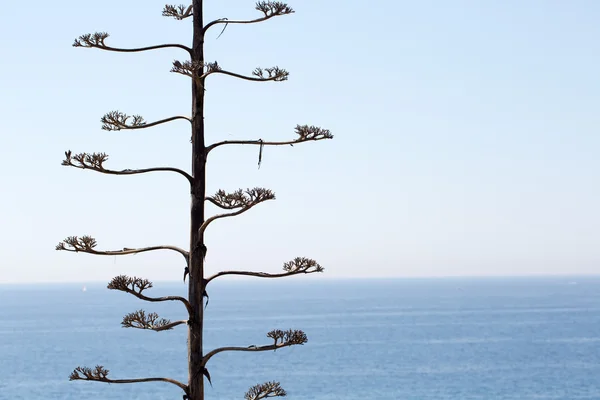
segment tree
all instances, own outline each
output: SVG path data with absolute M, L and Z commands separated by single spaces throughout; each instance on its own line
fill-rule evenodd
M 189 60 L 174 61 L 171 71 L 190 77 L 192 82 L 192 117 L 178 116 L 147 122 L 139 115 L 128 115 L 119 111 L 112 111 L 101 117 L 102 129 L 112 131 L 143 129 L 181 119 L 188 120 L 191 126 L 192 160 L 191 174 L 177 168 L 165 167 L 138 169 L 112 170 L 104 167 L 109 155 L 102 153 L 73 153 L 67 150 L 62 165 L 114 175 L 129 175 L 163 171 L 174 172 L 186 178 L 190 185 L 191 195 L 191 227 L 189 249 L 166 245 L 105 251 L 97 250 L 96 240 L 90 236 L 70 236 L 57 245 L 56 250 L 103 255 L 126 255 L 158 250 L 170 250 L 181 254 L 186 262 L 184 281 L 188 275 L 188 298 L 176 296 L 150 297 L 145 293 L 153 284 L 146 279 L 121 275 L 114 278 L 108 283 L 107 289 L 123 291 L 148 302 L 179 301 L 186 307 L 188 320 L 172 321 L 141 310 L 125 315 L 122 322 L 122 327 L 160 331 L 172 329 L 179 325 L 188 325 L 188 382 L 184 383 L 168 378 L 113 379 L 108 377 L 109 371 L 103 366 L 75 368 L 69 379 L 112 383 L 167 382 L 182 388 L 186 400 L 204 400 L 204 378 L 211 379 L 206 365 L 213 356 L 226 351 L 266 351 L 307 343 L 307 337 L 302 330 L 271 330 L 267 335 L 273 342 L 260 346 L 238 347 L 222 347 L 203 353 L 203 325 L 204 297 L 208 296 L 207 287 L 214 279 L 227 275 L 241 275 L 254 277 L 275 278 L 322 272 L 323 268 L 313 259 L 298 257 L 283 264 L 283 273 L 271 273 L 231 270 L 219 272 L 209 277 L 205 277 L 204 262 L 207 250 L 203 240 L 206 230 L 211 223 L 219 219 L 238 215 L 263 202 L 275 199 L 274 192 L 264 188 L 242 189 L 230 193 L 220 190 L 214 195 L 206 195 L 205 167 L 208 154 L 223 145 L 259 145 L 261 153 L 263 146 L 280 146 L 334 138 L 329 130 L 307 125 L 296 125 L 295 130 L 296 138 L 285 141 L 240 140 L 223 141 L 206 145 L 204 123 L 204 98 L 205 84 L 209 75 L 222 74 L 249 81 L 264 82 L 272 81 L 279 82 L 287 80 L 290 73 L 280 67 L 257 68 L 248 76 L 222 69 L 217 62 L 206 62 L 204 54 L 204 42 L 207 31 L 218 26 L 223 30 L 230 24 L 253 24 L 294 13 L 293 9 L 285 3 L 273 1 L 258 1 L 254 7 L 261 13 L 258 18 L 247 20 L 219 19 L 203 24 L 203 0 L 193 0 L 191 5 L 165 5 L 162 15 L 180 20 L 191 18 L 193 22 L 193 47 L 177 44 L 166 44 L 130 49 L 113 47 L 106 43 L 109 35 L 103 32 L 82 35 L 74 41 L 73 46 L 119 52 L 138 52 L 166 48 L 177 48 L 187 53 Z M 244 399 L 254 400 L 287 395 L 278 382 L 269 382 L 251 387 Z M 209 217 L 205 215 L 205 202 L 209 202 L 226 211 Z

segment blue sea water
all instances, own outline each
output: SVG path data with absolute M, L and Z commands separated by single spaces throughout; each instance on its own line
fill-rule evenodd
M 302 328 L 309 337 L 307 345 L 260 353 L 220 353 L 208 363 L 213 387 L 207 386 L 207 399 L 241 399 L 249 386 L 270 380 L 279 380 L 291 399 L 316 400 L 412 399 L 416 400 L 535 399 L 600 399 L 600 278 L 476 278 L 314 281 L 214 281 L 210 288 L 210 302 L 207 309 L 205 341 L 206 349 L 226 345 L 270 344 L 264 333 L 272 329 Z M 125 293 L 107 290 L 103 284 L 90 284 L 83 293 L 81 285 L 0 285 L 0 399 L 182 399 L 182 391 L 167 383 L 111 384 L 67 380 L 75 365 L 105 365 L 113 379 L 164 376 L 186 381 L 186 326 L 163 333 L 120 328 L 123 314 L 142 308 L 173 320 L 185 318 L 181 303 L 148 304 Z M 148 295 L 185 294 L 184 284 L 157 282 Z

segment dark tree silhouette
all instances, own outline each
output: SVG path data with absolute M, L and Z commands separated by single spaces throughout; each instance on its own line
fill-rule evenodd
M 204 260 L 207 251 L 204 241 L 204 235 L 208 226 L 218 219 L 236 216 L 263 202 L 275 199 L 274 192 L 264 188 L 240 189 L 229 193 L 221 190 L 212 195 L 206 195 L 205 166 L 208 153 L 221 146 L 239 144 L 260 146 L 260 155 L 264 146 L 290 145 L 333 138 L 329 130 L 309 125 L 296 125 L 295 130 L 296 137 L 285 141 L 241 140 L 222 141 L 206 145 L 205 140 L 204 117 L 204 89 L 208 76 L 222 74 L 245 80 L 260 82 L 288 80 L 289 73 L 278 66 L 254 69 L 249 76 L 225 70 L 216 62 L 206 62 L 204 54 L 204 41 L 207 30 L 221 26 L 221 35 L 229 24 L 251 24 L 294 13 L 293 9 L 285 3 L 273 1 L 259 1 L 254 5 L 260 17 L 248 20 L 231 20 L 224 17 L 204 24 L 202 0 L 193 0 L 192 5 L 165 5 L 162 15 L 180 20 L 191 18 L 193 22 L 193 43 L 191 48 L 180 44 L 166 44 L 128 49 L 113 47 L 106 43 L 109 35 L 103 32 L 82 35 L 74 41 L 73 46 L 120 52 L 138 52 L 166 48 L 176 48 L 184 51 L 189 59 L 174 62 L 171 71 L 191 78 L 192 94 L 192 117 L 176 116 L 147 123 L 140 115 L 128 115 L 119 111 L 110 111 L 101 118 L 102 129 L 111 131 L 143 129 L 180 119 L 189 121 L 191 128 L 192 158 L 191 174 L 178 168 L 164 167 L 137 169 L 114 170 L 104 167 L 109 157 L 104 153 L 78 153 L 66 152 L 62 165 L 114 175 L 130 175 L 161 171 L 174 172 L 186 178 L 190 185 L 191 195 L 191 227 L 189 249 L 167 245 L 106 251 L 98 250 L 96 240 L 89 236 L 70 236 L 57 245 L 57 250 L 103 255 L 126 255 L 158 250 L 170 250 L 181 254 L 186 261 L 184 281 L 188 275 L 188 297 L 171 296 L 161 297 L 148 297 L 145 291 L 152 288 L 152 283 L 145 279 L 120 275 L 109 281 L 108 289 L 122 291 L 149 302 L 177 301 L 183 303 L 189 316 L 186 320 L 172 321 L 141 310 L 127 314 L 122 321 L 123 327 L 160 331 L 172 329 L 185 324 L 188 329 L 188 382 L 184 383 L 168 378 L 113 379 L 108 377 L 109 371 L 103 366 L 75 368 L 69 379 L 112 383 L 167 382 L 182 388 L 184 400 L 204 400 L 204 376 L 211 382 L 207 364 L 213 356 L 226 351 L 260 352 L 307 343 L 307 335 L 301 330 L 272 330 L 266 335 L 273 342 L 258 346 L 231 346 L 214 349 L 205 353 L 203 349 L 203 323 L 204 299 L 207 295 L 207 285 L 216 278 L 227 275 L 239 275 L 269 278 L 275 278 L 322 272 L 323 268 L 313 259 L 298 257 L 283 264 L 283 272 L 275 274 L 260 272 L 228 270 L 205 277 Z M 250 388 L 245 396 L 245 400 L 254 400 L 287 395 L 278 382 L 267 382 Z M 204 214 L 206 201 L 222 209 L 223 213 L 208 217 Z

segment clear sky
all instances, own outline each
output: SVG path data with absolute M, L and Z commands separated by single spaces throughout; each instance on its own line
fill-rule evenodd
M 247 74 L 256 67 L 278 65 L 291 71 L 288 83 L 251 83 L 217 75 L 207 83 L 208 142 L 226 139 L 288 139 L 297 123 L 316 124 L 332 130 L 335 140 L 265 150 L 261 169 L 257 168 L 258 149 L 253 146 L 221 147 L 210 156 L 208 190 L 263 186 L 276 192 L 278 200 L 262 204 L 239 217 L 217 221 L 207 230 L 207 271 L 238 268 L 276 272 L 283 262 L 297 256 L 313 257 L 324 266 L 328 277 L 560 274 L 597 273 L 600 269 L 600 24 L 600 2 L 591 0 L 389 1 L 296 0 L 291 4 L 298 12 L 257 25 L 229 27 L 219 39 L 217 28 L 207 37 L 207 57 L 229 70 Z M 87 32 L 108 31 L 107 43 L 117 47 L 135 47 L 169 42 L 191 44 L 191 23 L 161 17 L 162 0 L 34 1 L 5 3 L 0 14 L 0 191 L 0 282 L 77 281 L 107 280 L 121 272 L 164 281 L 182 278 L 183 261 L 177 253 L 161 252 L 116 258 L 57 252 L 53 247 L 66 236 L 92 234 L 104 250 L 162 244 L 185 246 L 188 241 L 189 194 L 183 177 L 168 173 L 114 177 L 60 166 L 65 150 L 109 153 L 108 167 L 116 169 L 172 165 L 190 170 L 190 133 L 185 121 L 137 131 L 105 132 L 100 129 L 99 117 L 112 109 L 143 116 L 149 121 L 190 112 L 189 78 L 169 72 L 173 59 L 185 59 L 185 52 L 170 49 L 130 55 L 70 47 L 75 37 Z M 206 1 L 208 19 L 258 17 L 252 0 Z

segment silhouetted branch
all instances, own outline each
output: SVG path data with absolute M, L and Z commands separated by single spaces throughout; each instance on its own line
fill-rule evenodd
M 258 204 L 265 201 L 275 199 L 275 194 L 270 190 L 262 188 L 255 188 L 253 189 L 239 190 L 233 193 L 228 194 L 221 190 L 218 191 L 214 196 L 208 197 L 205 199 L 224 209 L 231 209 L 240 208 L 240 210 L 231 213 L 219 214 L 209 218 L 200 226 L 200 234 L 202 235 L 209 224 L 217 219 L 234 216 L 238 215 L 248 210 Z
M 272 381 L 274 382 L 268 382 L 251 387 L 246 393 L 244 397 L 245 400 L 259 400 L 267 398 L 276 397 L 285 397 L 287 394 L 285 390 L 281 387 L 279 382 Z
M 216 62 L 207 64 L 211 66 L 200 78 L 205 78 L 212 74 L 222 74 L 227 75 L 245 80 L 259 82 L 274 81 L 278 82 L 287 80 L 289 76 L 289 72 L 276 66 L 268 68 L 257 68 L 252 72 L 252 76 L 247 76 L 223 70 Z
M 146 289 L 150 289 L 154 286 L 149 280 L 136 277 L 131 277 L 124 275 L 120 275 L 115 277 L 108 283 L 107 288 L 111 290 L 117 290 L 129 293 L 143 300 L 151 302 L 176 301 L 181 301 L 185 306 L 190 316 L 192 313 L 192 308 L 188 300 L 182 297 L 178 296 L 148 297 L 141 293 Z
M 90 169 L 102 173 L 112 175 L 133 175 L 154 172 L 175 172 L 185 177 L 191 185 L 193 182 L 192 176 L 180 169 L 171 167 L 159 167 L 140 169 L 133 169 L 115 170 L 105 169 L 103 163 L 108 160 L 108 155 L 105 153 L 80 153 L 74 154 L 69 150 L 65 152 L 65 158 L 60 165 L 69 166 L 81 169 Z
M 263 12 L 264 16 L 263 17 L 251 20 L 229 20 L 226 18 L 215 20 L 207 24 L 202 31 L 203 34 L 211 27 L 218 24 L 249 24 L 261 22 L 277 16 L 287 15 L 295 12 L 294 10 L 285 3 L 277 2 L 269 2 L 261 1 L 257 3 L 255 8 L 259 11 Z
M 178 325 L 186 324 L 188 320 L 183 320 L 172 322 L 170 320 L 163 318 L 159 318 L 158 314 L 154 313 L 146 314 L 144 310 L 138 310 L 124 316 L 121 325 L 126 328 L 132 328 L 158 331 L 169 330 Z
M 261 272 L 241 271 L 222 271 L 213 275 L 207 279 L 207 283 L 218 277 L 226 275 L 234 275 L 249 276 L 265 278 L 274 278 L 285 277 L 300 274 L 306 274 L 323 272 L 324 268 L 318 264 L 315 260 L 303 257 L 298 257 L 293 260 L 285 263 L 284 262 L 283 269 L 286 272 L 275 274 Z
M 203 366 L 216 354 L 226 351 L 240 351 L 251 352 L 275 350 L 285 347 L 296 345 L 304 345 L 307 341 L 307 336 L 302 330 L 290 330 L 285 331 L 279 330 L 270 331 L 266 336 L 274 340 L 274 344 L 271 345 L 259 346 L 252 345 L 247 347 L 223 347 L 212 350 L 203 357 Z
M 260 1 L 256 3 L 256 9 L 264 13 L 267 17 L 271 16 L 291 14 L 295 11 L 285 3 L 280 2 L 276 1 Z
M 168 17 L 172 17 L 178 20 L 182 20 L 191 16 L 192 16 L 193 6 L 191 5 L 187 6 L 183 5 L 174 6 L 176 5 L 165 5 L 163 10 L 162 15 Z
M 109 371 L 102 366 L 98 365 L 94 369 L 79 366 L 70 374 L 69 379 L 70 381 L 77 380 L 93 381 L 109 383 L 132 383 L 155 382 L 167 382 L 175 385 L 187 392 L 188 386 L 176 380 L 168 378 L 151 378 L 129 379 L 121 379 L 115 380 L 107 378 Z
M 173 61 L 173 66 L 170 72 L 178 73 L 189 77 L 196 78 L 200 78 L 202 72 L 205 64 L 194 61 L 185 61 L 181 62 L 177 60 Z
M 320 128 L 315 126 L 303 125 L 297 125 L 295 128 L 295 133 L 299 136 L 295 140 L 285 141 L 279 141 L 272 142 L 260 140 L 234 140 L 217 142 L 207 147 L 207 153 L 219 146 L 230 144 L 239 144 L 262 145 L 260 146 L 269 145 L 273 146 L 286 145 L 292 145 L 299 143 L 311 141 L 317 141 L 327 139 L 333 139 L 333 136 L 329 130 Z
M 118 131 L 123 129 L 128 130 L 140 129 L 147 128 L 179 119 L 184 119 L 191 123 L 191 119 L 184 116 L 176 116 L 148 123 L 139 115 L 134 115 L 130 116 L 119 111 L 111 111 L 103 116 L 101 119 L 103 130 L 112 131 Z M 127 121 L 131 118 L 131 122 Z
M 123 248 L 122 250 L 110 251 L 101 251 L 95 250 L 97 243 L 93 237 L 87 235 L 82 237 L 72 236 L 68 237 L 56 246 L 56 250 L 60 250 L 74 252 L 80 252 L 98 255 L 127 255 L 140 253 L 157 250 L 172 250 L 181 254 L 188 262 L 188 252 L 178 247 L 165 245 L 166 246 L 153 246 L 141 248 Z
M 202 63 L 195 61 L 182 61 L 175 60 L 173 62 L 173 66 L 170 72 L 178 73 L 193 78 L 203 79 L 212 74 L 218 73 L 227 75 L 250 81 L 264 82 L 269 81 L 283 81 L 288 80 L 289 72 L 276 66 L 277 67 L 265 68 L 257 68 L 252 72 L 252 76 L 247 76 L 223 70 L 217 62 L 208 62 Z
M 105 44 L 105 39 L 109 37 L 109 34 L 105 32 L 96 32 L 92 34 L 85 34 L 74 40 L 73 47 L 96 48 L 109 51 L 122 52 L 138 52 L 151 50 L 165 48 L 179 48 L 187 51 L 192 56 L 192 51 L 189 47 L 179 44 L 166 44 L 137 48 L 127 49 L 110 47 Z
M 223 190 L 218 190 L 215 195 L 206 197 L 205 200 L 209 201 L 220 208 L 229 210 L 239 208 L 249 207 L 263 201 L 275 198 L 273 193 L 269 190 L 260 188 L 255 188 L 253 189 L 248 189 L 244 190 L 240 189 L 232 193 L 227 193 Z

